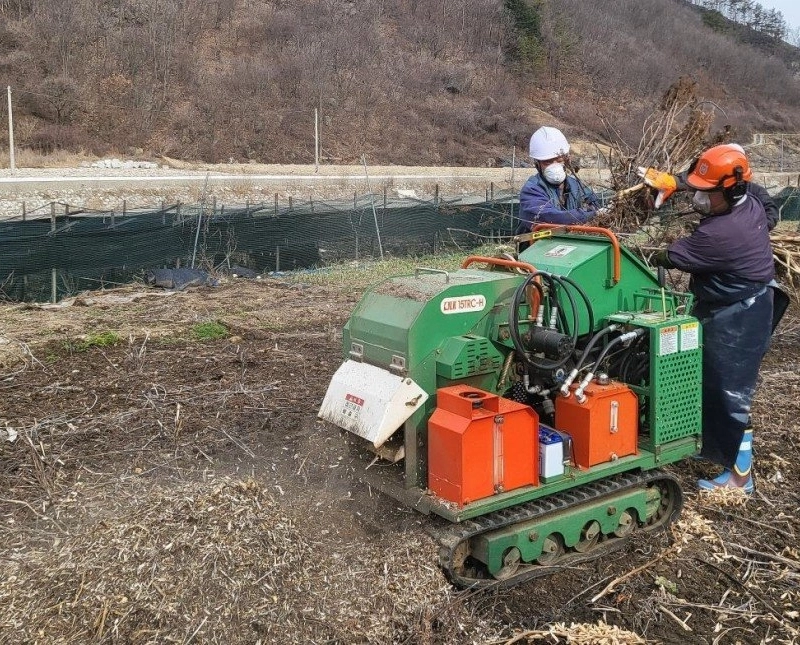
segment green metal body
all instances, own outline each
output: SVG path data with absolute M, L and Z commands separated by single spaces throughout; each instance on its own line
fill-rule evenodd
M 370 483 L 419 510 L 435 513 L 455 522 L 475 517 L 627 471 L 657 468 L 694 454 L 699 450 L 700 335 L 695 319 L 675 312 L 687 304 L 679 295 L 661 291 L 654 273 L 624 248 L 620 252 L 621 280 L 614 281 L 611 245 L 605 237 L 563 234 L 539 240 L 522 254 L 519 261 L 532 263 L 537 269 L 569 277 L 579 285 L 593 305 L 596 331 L 611 321 L 646 328 L 650 333 L 651 359 L 649 387 L 632 387 L 645 402 L 638 454 L 586 469 L 567 468 L 564 476 L 551 481 L 506 492 L 459 507 L 427 494 L 427 422 L 436 405 L 436 389 L 462 383 L 500 395 L 508 385 L 504 374 L 514 350 L 507 325 L 513 294 L 526 277 L 510 271 L 468 268 L 449 273 L 420 269 L 415 274 L 391 278 L 370 290 L 356 307 L 344 329 L 343 346 L 348 359 L 366 362 L 414 380 L 431 398 L 405 422 L 403 430 L 405 457 L 387 481 L 391 468 L 382 469 L 381 478 L 366 475 Z M 666 353 L 661 345 L 665 328 L 677 327 L 679 346 L 685 329 L 687 342 L 693 329 L 698 332 L 695 349 Z M 527 307 L 520 314 L 520 332 L 531 323 Z M 643 514 L 646 501 L 636 498 L 630 506 Z M 588 332 L 588 317 L 580 315 L 581 332 Z M 583 526 L 587 517 L 579 513 L 574 522 Z M 495 548 L 487 543 L 487 553 Z M 576 300 L 582 297 L 573 289 Z
M 433 394 L 440 387 L 464 382 L 483 390 L 497 392 L 502 362 L 512 349 L 510 340 L 500 338 L 507 327 L 508 309 L 514 291 L 523 278 L 518 274 L 471 269 L 465 269 L 450 274 L 419 272 L 415 275 L 390 278 L 366 294 L 353 312 L 343 331 L 343 346 L 349 358 L 361 360 L 411 378 L 428 393 Z M 424 488 L 428 479 L 425 449 L 427 437 L 427 421 L 436 406 L 434 395 L 405 423 L 405 488 Z M 483 308 L 467 309 L 448 314 L 443 313 L 443 303 L 471 302 L 477 297 L 483 299 Z
M 606 237 L 568 234 L 557 234 L 537 241 L 520 254 L 520 261 L 531 264 L 539 270 L 570 278 L 581 287 L 591 301 L 595 315 L 595 332 L 604 318 L 620 311 L 642 311 L 649 306 L 661 306 L 659 302 L 643 303 L 640 294 L 661 291 L 657 278 L 645 264 L 625 247 L 620 247 L 619 258 L 620 271 L 619 281 L 614 280 L 614 249 Z M 579 319 L 579 330 L 581 334 L 588 332 L 588 320 L 583 307 L 578 303 Z M 576 289 L 569 287 L 573 297 L 579 302 L 580 296 Z M 571 307 L 567 306 L 568 321 L 572 319 Z M 675 306 L 672 294 L 667 294 L 671 305 Z

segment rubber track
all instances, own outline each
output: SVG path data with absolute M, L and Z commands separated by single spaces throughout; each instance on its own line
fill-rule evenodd
M 506 588 L 537 577 L 548 575 L 564 567 L 594 559 L 614 551 L 627 544 L 631 535 L 635 535 L 637 530 L 625 537 L 607 536 L 587 553 L 572 551 L 566 553 L 553 565 L 522 564 L 515 575 L 502 581 L 491 578 L 473 578 L 462 575 L 454 570 L 454 554 L 458 545 L 481 534 L 536 519 L 543 519 L 549 514 L 566 510 L 597 501 L 604 497 L 658 482 L 661 487 L 667 487 L 672 500 L 671 514 L 657 515 L 641 528 L 646 531 L 654 531 L 669 524 L 679 516 L 683 501 L 682 491 L 676 478 L 660 470 L 652 470 L 645 473 L 631 472 L 600 480 L 542 498 L 451 525 L 442 531 L 432 530 L 433 535 L 439 542 L 439 563 L 452 583 L 458 587 L 475 589 L 483 587 Z

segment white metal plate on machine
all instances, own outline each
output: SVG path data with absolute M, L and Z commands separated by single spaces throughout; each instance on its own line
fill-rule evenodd
M 318 416 L 369 441 L 378 449 L 428 398 L 428 396 L 412 379 L 394 374 L 373 365 L 347 360 L 334 374 L 323 401 Z

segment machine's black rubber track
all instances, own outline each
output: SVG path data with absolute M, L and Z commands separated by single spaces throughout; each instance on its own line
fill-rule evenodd
M 679 517 L 683 502 L 683 495 L 677 479 L 662 470 L 651 470 L 643 473 L 631 472 L 600 480 L 542 498 L 451 525 L 443 530 L 432 529 L 432 533 L 439 542 L 439 563 L 452 583 L 458 587 L 475 589 L 483 587 L 506 588 L 537 577 L 548 575 L 564 567 L 595 559 L 625 545 L 631 537 L 604 536 L 597 545 L 587 552 L 568 551 L 555 562 L 546 566 L 537 564 L 521 564 L 519 570 L 512 576 L 501 581 L 490 576 L 485 572 L 479 571 L 473 576 L 470 571 L 458 570 L 456 551 L 460 545 L 481 534 L 535 519 L 545 519 L 549 514 L 559 512 L 597 501 L 605 497 L 643 486 L 658 485 L 662 494 L 662 504 L 656 514 L 641 526 L 639 530 L 652 531 L 665 527 Z

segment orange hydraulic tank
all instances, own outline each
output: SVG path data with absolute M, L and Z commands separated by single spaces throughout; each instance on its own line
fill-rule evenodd
M 572 436 L 573 457 L 576 465 L 582 469 L 638 453 L 638 400 L 636 394 L 622 383 L 612 381 L 604 385 L 594 382 L 590 383 L 585 390 L 586 401 L 582 404 L 575 399 L 574 392 L 577 386 L 573 385 L 570 398 L 559 397 L 556 401 L 555 414 L 555 424 L 557 429 Z
M 462 506 L 476 500 L 527 485 L 538 485 L 538 415 L 530 407 L 466 385 L 457 385 L 437 389 L 437 406 L 428 423 L 428 488 L 438 496 Z

